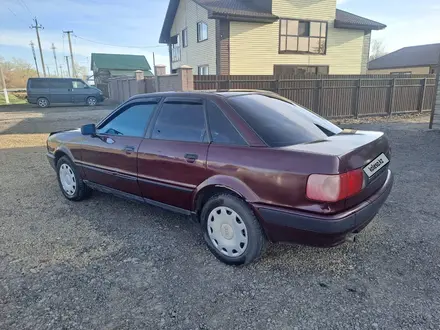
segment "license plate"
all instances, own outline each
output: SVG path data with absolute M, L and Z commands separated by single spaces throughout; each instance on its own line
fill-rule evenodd
M 367 175 L 370 178 L 372 176 L 389 163 L 389 159 L 383 153 L 377 157 L 366 166 L 365 166 L 363 170 Z

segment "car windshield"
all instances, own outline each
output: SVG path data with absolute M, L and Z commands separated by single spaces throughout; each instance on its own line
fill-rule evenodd
M 327 120 L 304 108 L 283 98 L 260 94 L 248 94 L 244 95 L 229 97 L 228 102 L 232 105 L 237 112 L 250 126 L 269 147 L 279 147 L 303 143 L 308 143 L 320 140 L 324 140 L 328 137 L 340 133 L 341 129 Z

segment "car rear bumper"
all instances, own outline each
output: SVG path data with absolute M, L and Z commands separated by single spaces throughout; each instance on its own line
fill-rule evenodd
M 338 214 L 328 215 L 321 215 L 295 211 L 258 205 L 253 205 L 260 217 L 263 226 L 269 239 L 276 242 L 282 241 L 317 246 L 335 246 L 345 241 L 345 237 L 351 233 L 357 233 L 367 226 L 375 216 L 390 194 L 393 184 L 393 173 L 388 169 L 387 177 L 382 187 L 365 201 L 353 208 Z

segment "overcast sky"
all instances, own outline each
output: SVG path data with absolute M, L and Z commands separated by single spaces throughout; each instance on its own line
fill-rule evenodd
M 67 37 L 63 36 L 62 30 L 73 30 L 76 36 L 73 41 L 74 54 L 81 65 L 90 66 L 90 56 L 92 52 L 137 54 L 144 54 L 152 66 L 152 51 L 156 53 L 156 63 L 168 65 L 167 48 L 158 44 L 159 36 L 168 3 L 168 0 L 135 0 L 129 1 L 117 0 L 1 0 L 0 13 L 0 55 L 7 59 L 15 57 L 34 62 L 29 44 L 31 40 L 36 44 L 35 30 L 28 28 L 32 23 L 32 17 L 36 15 L 44 28 L 41 32 L 42 45 L 46 62 L 52 72 L 55 68 L 52 52 L 50 48 L 53 42 L 57 48 L 58 62 L 65 66 L 64 55 L 68 55 Z M 373 38 L 383 40 L 388 52 L 407 46 L 440 42 L 440 0 L 338 0 L 338 8 L 384 23 L 388 26 L 385 30 L 373 32 Z

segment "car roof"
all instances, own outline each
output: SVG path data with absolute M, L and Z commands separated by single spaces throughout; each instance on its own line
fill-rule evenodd
M 31 77 L 33 78 L 28 78 L 28 80 L 73 80 L 75 79 L 76 80 L 81 78 L 55 78 L 49 77 L 51 78 L 43 77 Z
M 274 94 L 269 91 L 248 89 L 250 90 L 238 89 L 231 89 L 229 90 L 207 90 L 187 91 L 183 92 L 177 91 L 161 92 L 142 94 L 138 94 L 131 97 L 130 100 L 140 99 L 140 98 L 163 97 L 180 97 L 178 96 L 185 97 L 200 97 L 204 98 L 207 96 L 218 96 L 228 98 L 236 96 L 246 95 L 253 94 Z

